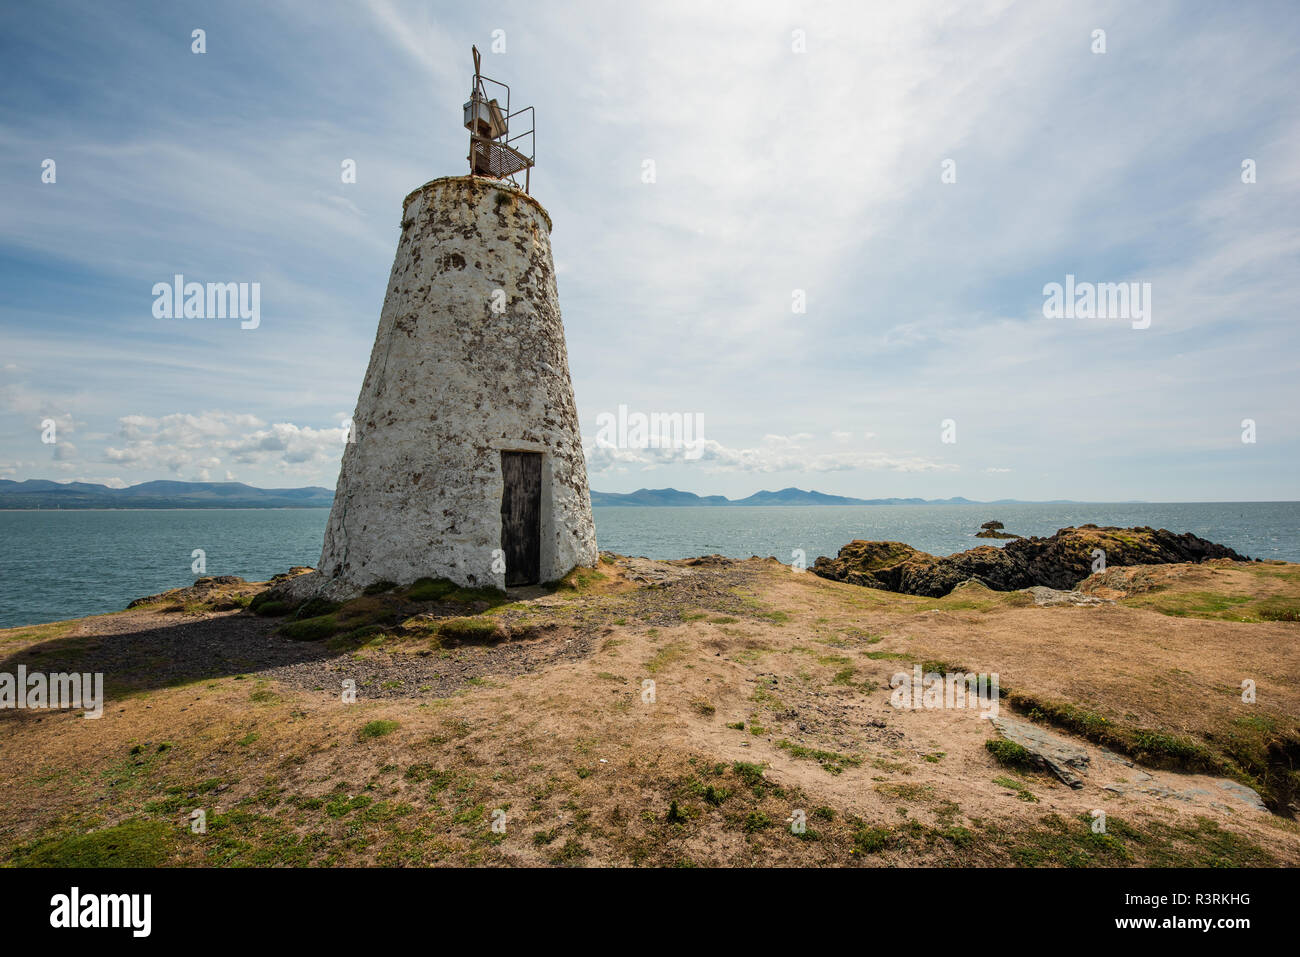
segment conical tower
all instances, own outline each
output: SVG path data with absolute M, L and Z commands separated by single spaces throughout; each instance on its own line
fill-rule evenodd
M 435 179 L 405 197 L 400 239 L 371 356 L 345 451 L 318 570 L 327 591 L 341 596 L 382 580 L 403 584 L 425 577 L 446 578 L 465 585 L 504 587 L 557 580 L 578 565 L 593 566 L 597 560 L 594 526 L 549 238 L 551 222 L 545 208 L 508 178 L 480 174 Z M 491 101 L 492 129 L 481 128 L 476 101 L 482 85 L 476 59 L 475 88 L 465 116 L 471 131 L 471 170 L 485 168 L 485 156 L 517 157 L 531 167 L 531 158 L 508 144 L 510 113 Z

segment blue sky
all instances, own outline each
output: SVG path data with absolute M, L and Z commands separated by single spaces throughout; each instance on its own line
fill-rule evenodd
M 7 5 L 0 27 L 0 476 L 131 484 L 157 478 L 332 486 L 383 300 L 405 194 L 433 177 L 464 172 L 466 138 L 460 122 L 476 42 L 488 72 L 537 109 L 537 161 L 531 191 L 548 208 L 573 378 L 594 489 L 669 486 L 732 497 L 793 484 L 846 495 L 1101 500 L 1269 500 L 1298 498 L 1300 210 L 1300 9 L 1289 3 L 531 3 L 271 2 Z M 195 280 L 260 282 L 261 322 L 155 319 L 151 288 L 178 273 Z M 1151 283 L 1151 323 L 1043 317 L 1043 287 L 1070 274 L 1082 281 Z M 635 411 L 702 415 L 705 451 L 595 449 L 597 416 L 623 405 Z M 191 53 L 191 31 L 205 29 L 207 53 Z M 356 160 L 357 182 L 341 183 L 342 160 Z M 44 420 L 57 422 L 57 443 L 41 442 Z M 56 160 L 56 183 L 41 182 L 44 159 Z M 804 290 L 808 311 L 792 313 L 793 290 Z M 1242 420 L 1255 421 L 1256 442 L 1242 443 Z M 1242 182 L 1244 160 L 1255 161 L 1256 183 Z M 505 53 L 490 53 L 495 30 L 504 31 Z M 941 441 L 946 419 L 956 422 L 956 442 Z

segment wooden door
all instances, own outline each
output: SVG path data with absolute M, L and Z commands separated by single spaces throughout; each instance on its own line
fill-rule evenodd
M 537 584 L 540 578 L 540 526 L 542 453 L 532 452 L 502 451 L 501 456 L 504 487 L 501 508 L 502 529 L 501 544 L 506 563 L 505 580 L 507 586 Z

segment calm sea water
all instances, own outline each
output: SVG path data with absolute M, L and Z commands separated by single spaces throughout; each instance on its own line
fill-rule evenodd
M 1196 534 L 1255 557 L 1300 561 L 1300 503 L 1201 503 L 1193 504 L 1092 504 L 1078 505 L 653 508 L 614 506 L 594 509 L 600 548 L 649 558 L 678 558 L 713 553 L 739 557 L 771 555 L 790 563 L 794 549 L 803 549 L 809 564 L 819 555 L 834 555 L 842 545 L 856 538 L 901 541 L 939 556 L 998 541 L 973 538 L 981 523 L 995 518 L 1022 535 L 1049 535 L 1060 527 L 1091 522 L 1118 526 L 1147 525 Z M 132 599 L 190 583 L 193 549 L 205 549 L 208 575 L 235 575 L 261 581 L 294 565 L 313 565 L 318 561 L 328 510 L 212 510 L 0 511 L 0 627 L 44 622 L 121 609 Z

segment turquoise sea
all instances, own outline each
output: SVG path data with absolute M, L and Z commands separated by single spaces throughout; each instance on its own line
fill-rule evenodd
M 994 541 L 973 538 L 981 523 L 995 518 L 1020 535 L 1047 535 L 1064 526 L 1090 522 L 1121 526 L 1148 525 L 1197 534 L 1251 556 L 1300 562 L 1300 503 L 1223 503 L 777 507 L 602 507 L 594 510 L 601 549 L 654 558 L 678 558 L 713 553 L 735 557 L 774 556 L 788 564 L 801 549 L 809 566 L 818 555 L 834 555 L 842 545 L 855 538 L 897 540 L 940 556 Z M 191 583 L 192 551 L 202 548 L 206 554 L 206 573 L 263 580 L 294 565 L 313 565 L 318 561 L 328 509 L 205 510 L 0 511 L 0 627 L 38 623 L 121 609 L 134 598 Z

